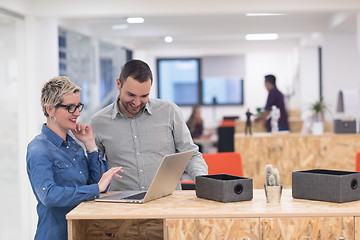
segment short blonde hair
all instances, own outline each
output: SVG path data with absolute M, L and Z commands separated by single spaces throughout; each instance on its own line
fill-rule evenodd
M 50 116 L 49 115 L 46 110 L 47 105 L 48 106 L 54 106 L 58 104 L 61 104 L 63 100 L 63 96 L 69 93 L 74 93 L 81 92 L 81 88 L 69 80 L 67 77 L 63 76 L 58 76 L 60 77 L 55 77 L 47 81 L 43 86 L 41 90 L 41 104 L 43 112 L 46 117 Z

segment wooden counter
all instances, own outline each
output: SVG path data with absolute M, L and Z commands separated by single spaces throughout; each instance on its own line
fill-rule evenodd
M 302 119 L 298 118 L 289 118 L 289 124 L 290 132 L 295 133 L 300 133 L 302 129 L 303 121 Z M 263 121 L 257 121 L 259 122 L 252 121 L 252 132 L 255 133 L 262 133 L 267 132 Z M 235 132 L 238 133 L 244 133 L 245 131 L 245 125 L 246 125 L 245 121 L 237 121 L 236 124 Z M 333 130 L 333 122 L 324 122 L 324 132 L 329 133 L 335 132 Z
M 244 176 L 253 179 L 254 188 L 263 188 L 265 164 L 270 164 L 279 169 L 282 180 L 286 188 L 291 188 L 291 175 L 292 171 L 313 169 L 318 168 L 340 170 L 355 171 L 355 162 L 356 152 L 360 151 L 360 134 L 329 134 L 319 135 L 283 134 L 278 134 L 274 135 L 269 133 L 255 134 L 251 136 L 246 136 L 243 134 L 236 134 L 234 142 L 235 147 L 235 151 L 241 153 Z
M 113 203 L 97 202 L 93 201 L 82 203 L 67 215 L 69 235 L 69 240 L 80 239 L 90 240 L 95 239 L 288 239 L 338 239 L 342 236 L 346 239 L 360 239 L 360 201 L 339 204 L 324 202 L 295 199 L 291 198 L 291 190 L 284 189 L 281 203 L 272 204 L 266 203 L 264 189 L 256 189 L 253 200 L 233 203 L 223 203 L 197 198 L 194 191 L 176 191 L 173 195 L 143 204 Z

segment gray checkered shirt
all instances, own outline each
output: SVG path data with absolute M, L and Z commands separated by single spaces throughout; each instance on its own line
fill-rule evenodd
M 122 179 L 118 179 L 114 178 L 111 184 L 111 190 L 147 190 L 164 156 L 171 153 L 195 150 L 195 151 L 185 171 L 194 180 L 196 176 L 207 174 L 207 166 L 197 146 L 193 142 L 190 133 L 182 115 L 181 110 L 176 104 L 158 99 L 149 99 L 143 111 L 134 118 L 127 117 L 120 112 L 116 102 L 107 106 L 93 116 L 91 123 L 94 133 L 97 146 L 103 152 L 110 167 L 119 166 L 123 167 Z M 176 188 L 180 190 L 180 185 Z

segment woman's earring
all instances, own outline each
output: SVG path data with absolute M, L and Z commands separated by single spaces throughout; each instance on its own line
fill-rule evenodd
M 50 120 L 54 125 L 56 122 L 56 117 L 52 116 L 50 116 Z

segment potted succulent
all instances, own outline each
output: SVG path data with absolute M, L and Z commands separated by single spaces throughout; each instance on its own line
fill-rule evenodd
M 311 129 L 313 134 L 318 135 L 323 134 L 324 130 L 324 116 L 326 111 L 328 111 L 328 108 L 324 102 L 322 98 L 319 100 L 314 102 L 311 106 L 311 110 L 313 114 L 312 120 L 312 124 Z
M 279 172 L 277 168 L 273 168 L 272 165 L 266 165 L 265 170 L 265 183 L 264 185 L 267 202 L 268 203 L 279 203 L 281 199 L 282 189 L 283 186 L 280 181 L 280 176 Z

